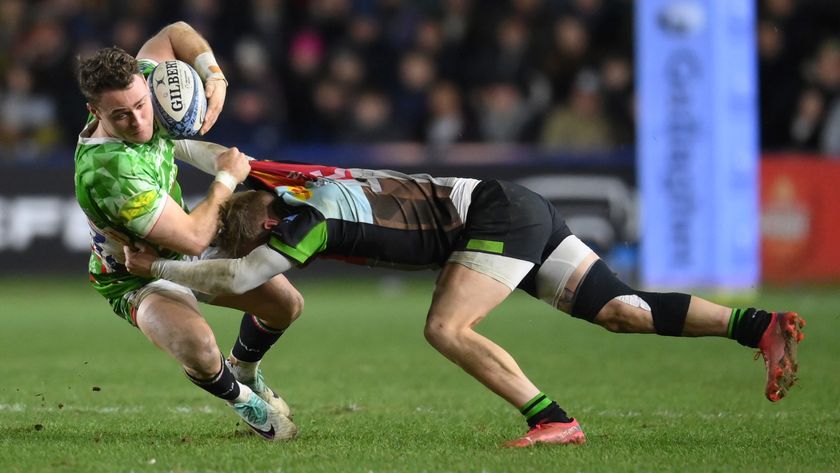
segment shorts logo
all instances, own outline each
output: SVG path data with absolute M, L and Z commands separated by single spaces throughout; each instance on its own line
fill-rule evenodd
M 471 250 L 481 251 L 490 253 L 503 254 L 504 250 L 504 242 L 492 241 L 486 240 L 472 239 L 467 242 L 466 249 Z

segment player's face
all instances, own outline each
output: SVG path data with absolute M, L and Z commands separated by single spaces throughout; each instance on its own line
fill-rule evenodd
M 100 120 L 100 124 L 108 135 L 126 141 L 139 144 L 148 142 L 151 138 L 153 133 L 153 111 L 151 103 L 150 92 L 143 77 L 137 74 L 127 89 L 107 91 L 100 94 L 99 103 L 94 106 L 89 103 L 89 109 Z

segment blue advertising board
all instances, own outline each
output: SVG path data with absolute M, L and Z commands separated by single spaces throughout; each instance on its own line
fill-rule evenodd
M 759 278 L 759 243 L 757 89 L 755 39 L 755 9 L 753 0 L 643 0 L 636 3 L 636 47 L 638 87 L 638 136 L 637 171 L 641 210 L 640 243 L 640 275 L 643 286 L 658 288 L 698 287 L 740 289 L 755 287 Z

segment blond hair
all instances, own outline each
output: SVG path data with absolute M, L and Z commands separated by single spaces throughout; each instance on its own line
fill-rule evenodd
M 261 219 L 266 216 L 266 206 L 262 196 L 269 193 L 262 191 L 248 191 L 234 194 L 227 203 L 221 207 L 220 212 L 219 232 L 217 242 L 219 248 L 231 257 L 237 258 L 244 255 L 246 248 L 268 235 L 268 230 L 263 228 Z

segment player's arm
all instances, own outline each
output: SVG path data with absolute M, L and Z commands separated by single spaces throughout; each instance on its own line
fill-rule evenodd
M 211 175 L 216 175 L 219 170 L 219 158 L 228 148 L 222 145 L 210 142 L 185 139 L 175 140 L 174 155 L 176 159 L 187 163 Z M 248 157 L 249 161 L 252 158 Z
M 179 261 L 158 259 L 145 248 L 138 250 L 125 246 L 126 266 L 131 273 L 147 277 L 156 277 L 169 280 L 205 293 L 214 295 L 233 294 L 241 294 L 257 287 L 293 267 L 292 261 L 266 245 L 261 245 L 244 257 L 237 259 L 217 259 L 194 261 Z
M 158 63 L 166 60 L 179 59 L 192 65 L 204 83 L 205 93 L 208 101 L 206 113 L 200 134 L 205 134 L 213 125 L 217 119 L 222 109 L 226 95 L 227 82 L 223 73 L 216 60 L 208 43 L 198 32 L 185 22 L 179 21 L 168 25 L 146 42 L 141 48 L 137 55 L 138 59 L 151 59 Z
M 212 183 L 207 196 L 188 214 L 169 196 L 163 210 L 152 228 L 144 238 L 149 241 L 184 254 L 198 255 L 206 249 L 216 236 L 218 229 L 218 217 L 220 208 L 231 196 L 237 184 L 242 182 L 247 177 L 250 167 L 244 154 L 234 147 L 227 149 L 218 155 L 215 165 L 220 169 L 216 173 L 216 180 Z

